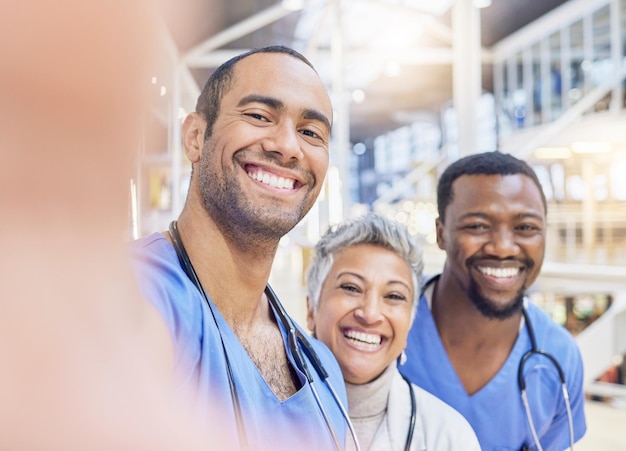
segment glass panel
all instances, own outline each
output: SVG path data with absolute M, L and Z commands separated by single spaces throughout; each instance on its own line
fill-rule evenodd
M 524 127 L 526 114 L 525 110 L 526 106 L 526 95 L 523 84 L 524 76 L 523 54 L 520 52 L 515 55 L 514 64 L 515 78 L 511 81 L 515 84 L 512 93 L 511 118 L 515 128 L 519 129 Z
M 500 100 L 501 104 L 499 113 L 499 120 L 500 134 L 503 136 L 509 134 L 512 129 L 511 119 L 512 103 L 512 98 L 509 73 L 509 61 L 505 60 L 500 64 L 502 75 L 501 79 L 502 89 Z
M 622 0 L 619 6 L 620 20 L 620 34 L 622 42 L 622 68 L 626 63 L 626 0 Z M 622 97 L 623 95 L 622 104 L 622 108 L 626 107 L 626 79 L 622 81 L 622 90 L 623 88 Z
M 405 126 L 394 130 L 388 134 L 389 136 L 387 152 L 387 158 L 389 161 L 388 171 L 394 174 L 406 174 L 411 166 L 411 155 L 412 151 L 411 144 L 411 130 L 409 126 Z
M 594 12 L 592 18 L 593 40 L 593 60 L 591 72 L 591 82 L 594 87 L 610 82 L 615 70 L 612 63 L 611 57 L 610 34 L 610 11 L 609 4 Z M 610 94 L 598 102 L 595 107 L 596 111 L 607 110 L 610 102 Z
M 585 58 L 584 53 L 583 22 L 580 20 L 570 26 L 569 30 L 570 36 L 570 91 L 567 93 L 569 105 L 573 105 L 579 101 L 583 94 L 585 86 L 585 78 L 587 73 L 584 69 L 586 62 L 584 65 Z
M 384 134 L 376 137 L 374 141 L 375 168 L 378 173 L 384 173 L 388 172 L 389 161 L 387 157 L 387 138 Z
M 622 39 L 622 53 L 625 58 L 626 56 L 626 0 L 622 0 L 620 6 L 620 17 L 621 15 L 620 23 L 620 27 Z
M 541 89 L 542 85 L 541 78 L 541 51 L 540 44 L 538 43 L 531 48 L 532 56 L 532 80 L 533 102 L 533 124 L 541 124 L 541 107 L 542 103 L 541 94 Z
M 550 72 L 551 102 L 550 106 L 551 114 L 551 120 L 554 120 L 559 117 L 562 111 L 562 89 L 561 62 L 560 58 L 561 54 L 561 41 L 560 32 L 556 32 L 549 37 L 550 61 Z

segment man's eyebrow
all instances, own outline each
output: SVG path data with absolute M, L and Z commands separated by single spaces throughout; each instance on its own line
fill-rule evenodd
M 531 219 L 535 219 L 543 221 L 545 220 L 545 215 L 540 212 L 536 212 L 528 211 L 530 212 L 521 213 L 516 216 L 516 219 L 521 220 L 530 218 Z
M 462 220 L 472 218 L 489 219 L 489 215 L 485 213 L 481 212 L 466 212 L 457 219 Z
M 240 99 L 237 105 L 239 107 L 246 105 L 250 103 L 261 103 L 266 105 L 272 108 L 277 110 L 281 110 L 285 108 L 285 106 L 283 102 L 277 98 L 255 94 L 251 94 Z
M 330 120 L 326 115 L 321 112 L 317 110 L 310 109 L 306 109 L 303 116 L 306 119 L 315 120 L 319 121 L 325 124 L 329 131 L 331 129 L 331 125 Z
M 239 107 L 252 103 L 259 103 L 264 104 L 273 109 L 280 110 L 285 109 L 285 104 L 281 100 L 274 97 L 260 95 L 258 94 L 251 94 L 240 99 L 237 105 Z M 326 115 L 319 111 L 314 109 L 306 109 L 303 114 L 304 119 L 315 120 L 321 122 L 330 130 L 331 128 L 331 124 L 330 120 Z
M 527 212 L 522 212 L 515 215 L 514 217 L 516 220 L 520 220 L 528 218 L 536 219 L 540 220 L 544 220 L 545 216 L 540 213 L 536 213 L 531 211 Z M 491 216 L 489 214 L 482 212 L 467 212 L 459 217 L 459 220 L 462 220 L 470 218 L 478 218 L 488 220 Z

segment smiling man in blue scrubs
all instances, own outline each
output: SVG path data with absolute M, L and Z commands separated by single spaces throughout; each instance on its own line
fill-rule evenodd
M 196 110 L 184 120 L 182 135 L 185 152 L 193 167 L 187 201 L 181 214 L 167 232 L 153 234 L 134 243 L 133 255 L 143 296 L 155 306 L 169 328 L 173 342 L 173 371 L 184 395 L 191 397 L 200 414 L 207 414 L 206 425 L 220 438 L 230 442 L 233 449 L 330 450 L 344 447 L 346 424 L 339 406 L 345 402 L 345 390 L 340 369 L 326 346 L 315 340 L 310 340 L 339 396 L 335 396 L 312 368 L 313 386 L 297 363 L 288 336 L 289 323 L 280 317 L 277 304 L 272 302 L 266 287 L 279 240 L 295 226 L 311 208 L 320 192 L 328 166 L 332 108 L 326 88 L 309 62 L 301 54 L 284 47 L 270 47 L 246 53 L 225 63 L 213 73 L 199 97 Z
M 546 227 L 546 200 L 534 171 L 523 161 L 498 151 L 466 156 L 451 164 L 443 173 L 438 183 L 437 243 L 447 256 L 442 274 L 428 283 L 420 300 L 416 317 L 408 338 L 406 364 L 399 368 L 411 381 L 444 400 L 465 416 L 475 430 L 483 451 L 527 449 L 563 450 L 582 437 L 587 429 L 584 415 L 583 370 L 580 353 L 572 336 L 523 295 L 539 275 L 544 256 Z M 521 383 L 526 385 L 530 418 L 522 401 L 518 371 L 524 355 L 533 348 L 531 338 L 534 334 L 537 349 L 545 351 L 549 356 L 531 353 L 523 366 Z M 557 364 L 562 369 L 569 394 L 569 408 L 562 390 Z

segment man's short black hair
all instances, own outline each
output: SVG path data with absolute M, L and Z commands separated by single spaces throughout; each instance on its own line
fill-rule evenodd
M 494 151 L 469 155 L 459 159 L 451 164 L 445 169 L 438 182 L 437 189 L 437 202 L 439 218 L 442 223 L 444 222 L 445 209 L 453 201 L 453 193 L 452 186 L 454 181 L 461 176 L 466 175 L 510 175 L 521 174 L 529 177 L 535 184 L 540 192 L 545 211 L 547 211 L 547 204 L 543 190 L 535 172 L 526 162 L 515 157 L 509 154 L 505 154 L 498 151 Z

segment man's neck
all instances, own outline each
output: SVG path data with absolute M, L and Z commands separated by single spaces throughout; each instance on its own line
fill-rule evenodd
M 469 297 L 452 276 L 444 272 L 437 282 L 433 290 L 432 313 L 441 339 L 451 363 L 469 395 L 474 394 L 491 380 L 504 364 L 514 345 L 518 335 L 521 316 L 521 312 L 503 320 L 486 317 L 475 307 Z
M 252 247 L 248 250 L 238 243 L 233 242 L 232 236 L 223 234 L 218 226 L 207 215 L 196 217 L 184 211 L 178 221 L 178 231 L 203 288 L 238 338 L 272 390 L 279 399 L 284 400 L 295 393 L 299 386 L 298 378 L 293 371 L 285 350 L 282 337 L 264 292 L 267 284 L 278 243 L 269 248 L 260 246 Z
M 507 336 L 517 336 L 521 315 L 521 311 L 505 319 L 497 319 L 488 317 L 479 311 L 470 298 L 467 291 L 459 285 L 453 275 L 444 271 L 435 283 L 431 307 L 432 312 L 440 332 L 445 331 L 447 335 L 454 334 L 463 336 L 465 340 L 483 336 L 487 338 Z
M 233 242 L 232 238 L 223 234 L 219 228 L 208 216 L 198 217 L 184 211 L 178 221 L 178 229 L 187 252 L 203 288 L 228 322 L 232 325 L 236 322 L 241 325 L 253 322 L 258 316 L 266 314 L 264 291 L 267 284 L 278 243 L 274 248 L 261 251 L 254 248 L 246 251 Z

